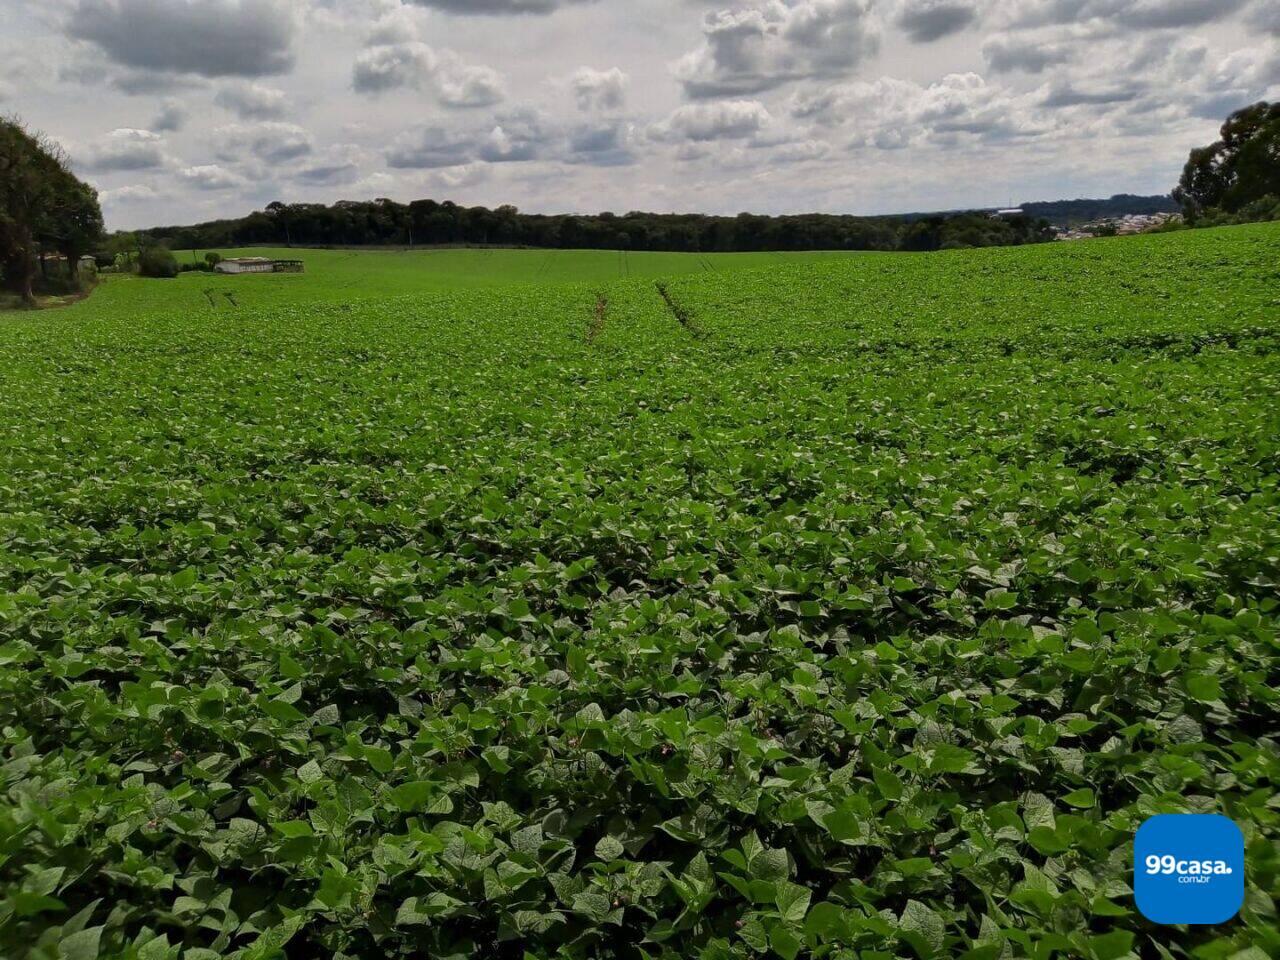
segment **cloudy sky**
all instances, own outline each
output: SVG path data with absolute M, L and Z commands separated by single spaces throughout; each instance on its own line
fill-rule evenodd
M 740 0 L 237 0 L 0 0 L 0 113 L 15 113 L 65 146 L 79 171 L 101 190 L 109 226 L 125 228 L 240 215 L 273 201 L 432 197 L 541 212 L 655 210 L 881 213 L 1171 189 L 1189 148 L 1211 140 L 1227 112 L 1264 97 L 1280 98 L 1280 3 L 1275 0 Z

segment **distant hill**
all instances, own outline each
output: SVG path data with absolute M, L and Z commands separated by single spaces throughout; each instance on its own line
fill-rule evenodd
M 1054 238 L 1047 224 L 1029 216 L 994 220 L 986 211 L 880 217 L 821 214 L 765 216 L 744 213 L 730 217 L 695 214 L 664 214 L 643 212 L 560 215 L 525 214 L 508 205 L 492 209 L 424 199 L 405 204 L 384 198 L 371 201 L 340 201 L 332 205 L 275 203 L 242 218 L 185 226 L 158 227 L 145 232 L 149 241 L 182 250 L 213 250 L 254 246 L 396 246 L 411 247 L 468 245 L 681 252 L 741 252 L 831 250 L 894 250 L 917 251 L 1046 242 Z
M 1025 214 L 1036 219 L 1044 218 L 1054 225 L 1062 226 L 1100 219 L 1121 217 L 1129 214 L 1144 215 L 1179 212 L 1181 208 L 1169 195 L 1145 196 L 1118 194 L 1106 199 L 1084 199 L 1023 203 L 1021 207 Z

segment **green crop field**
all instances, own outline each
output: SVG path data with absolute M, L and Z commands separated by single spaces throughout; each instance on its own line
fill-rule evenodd
M 72 309 L 0 317 L 0 956 L 51 958 L 687 957 L 1258 960 L 1280 954 L 1280 745 L 1280 224 L 1068 244 L 914 255 L 719 259 L 630 256 L 630 279 L 615 254 L 306 252 L 306 276 L 116 280 Z M 1247 907 L 1222 927 L 1155 927 L 1136 912 L 1131 889 L 1133 831 L 1157 812 L 1225 812 L 1248 838 Z
M 215 251 L 226 257 L 251 256 L 303 260 L 308 272 L 304 275 L 236 276 L 184 275 L 187 295 L 199 297 L 205 288 L 247 293 L 251 299 L 363 299 L 521 284 L 581 283 L 606 283 L 624 279 L 656 279 L 686 274 L 805 263 L 851 256 L 837 253 L 759 253 L 701 254 L 583 250 L 542 250 L 490 248 L 452 248 L 405 251 L 280 248 L 247 248 Z M 183 251 L 175 254 L 180 263 L 203 261 L 205 251 Z

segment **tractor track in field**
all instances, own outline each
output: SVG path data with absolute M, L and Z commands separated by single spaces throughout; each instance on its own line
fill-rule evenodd
M 658 280 L 654 285 L 669 311 L 681 326 L 695 338 L 700 340 L 706 338 L 707 333 L 698 323 L 695 317 L 672 297 L 666 284 Z
M 586 339 L 589 344 L 594 344 L 604 331 L 608 307 L 608 299 L 602 293 L 598 293 L 595 305 L 587 327 Z

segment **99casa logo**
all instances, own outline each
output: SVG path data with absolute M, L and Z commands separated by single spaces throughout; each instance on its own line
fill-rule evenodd
M 1176 875 L 1181 883 L 1209 883 L 1214 875 L 1232 875 L 1234 871 L 1230 864 L 1223 860 L 1180 860 L 1172 855 L 1159 855 L 1153 854 L 1146 857 L 1146 874 L 1151 875 Z
M 1237 825 L 1226 817 L 1215 815 L 1160 815 L 1147 820 L 1139 829 L 1134 842 L 1135 864 L 1134 892 L 1138 908 L 1148 919 L 1161 924 L 1221 924 L 1234 918 L 1244 904 L 1244 837 Z

